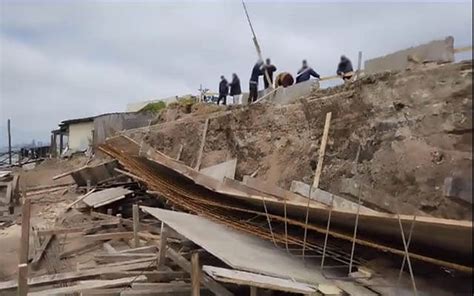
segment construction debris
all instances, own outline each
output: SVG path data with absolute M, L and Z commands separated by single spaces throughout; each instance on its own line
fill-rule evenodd
M 3 267 L 0 273 L 0 295 L 53 295 L 81 293 L 85 295 L 252 295 L 268 293 L 314 295 L 429 295 L 470 294 L 472 275 L 472 220 L 438 218 L 440 210 L 429 210 L 441 202 L 425 198 L 433 181 L 420 176 L 399 178 L 401 165 L 393 162 L 391 154 L 406 155 L 406 149 L 416 147 L 413 136 L 424 116 L 417 108 L 418 101 L 402 102 L 404 96 L 383 106 L 365 102 L 383 94 L 377 84 L 420 83 L 407 73 L 402 79 L 399 74 L 368 75 L 341 88 L 315 91 L 311 96 L 290 105 L 253 104 L 253 108 L 239 108 L 191 114 L 178 120 L 163 121 L 144 130 L 131 130 L 109 138 L 98 148 L 101 156 L 66 160 L 71 166 L 46 161 L 27 173 L 20 170 L 1 172 L 0 205 L 18 212 L 21 198 L 23 206 L 21 226 L 11 224 L 21 219 L 12 218 L 10 224 L 1 225 L 0 241 L 10 253 L 8 238 L 21 243 L 21 262 L 8 262 L 14 254 L 1 257 Z M 450 151 L 432 154 L 430 150 L 421 160 L 414 158 L 431 175 L 430 168 L 442 169 L 433 179 L 442 180 L 437 197 L 447 206 L 458 199 L 455 208 L 473 202 L 466 197 L 472 189 L 465 177 L 450 166 L 462 171 L 466 168 L 457 162 L 464 154 L 445 157 Z M 456 64 L 423 71 L 439 77 L 464 69 L 467 64 Z M 459 76 L 455 104 L 473 94 Z M 462 137 L 459 130 L 464 120 L 443 127 L 451 137 Z M 425 206 L 406 199 L 407 192 L 414 192 L 417 185 Z M 383 186 L 391 177 L 399 190 L 392 191 Z M 395 173 L 388 175 L 385 165 L 387 159 Z M 431 106 L 443 115 L 445 109 Z M 383 143 L 389 140 L 391 149 Z

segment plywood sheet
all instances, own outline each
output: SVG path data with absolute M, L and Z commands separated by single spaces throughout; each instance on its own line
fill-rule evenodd
M 122 199 L 134 192 L 130 190 L 123 187 L 115 187 L 95 192 L 89 195 L 82 201 L 89 206 L 95 208 L 106 205 L 111 203 Z

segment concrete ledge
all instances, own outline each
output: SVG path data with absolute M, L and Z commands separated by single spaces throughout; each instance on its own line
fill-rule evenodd
M 391 70 L 405 70 L 411 61 L 422 63 L 430 62 L 445 63 L 454 62 L 454 39 L 451 35 L 442 40 L 437 40 L 424 44 L 399 51 L 380 57 L 365 61 L 365 73 L 369 74 Z

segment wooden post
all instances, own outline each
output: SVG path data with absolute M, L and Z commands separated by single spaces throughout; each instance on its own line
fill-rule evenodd
M 192 254 L 191 259 L 191 266 L 192 268 L 191 273 L 192 291 L 191 295 L 194 296 L 200 296 L 200 290 L 201 270 L 199 264 L 199 255 L 197 252 Z
M 9 164 L 12 165 L 12 158 L 11 141 L 11 134 L 10 119 L 8 119 L 7 122 L 8 138 L 8 146 L 9 160 Z
M 158 270 L 162 269 L 165 265 L 166 259 L 166 248 L 168 235 L 168 231 L 166 225 L 162 222 L 161 226 L 160 237 L 159 255 L 158 260 L 158 265 L 157 263 Z
M 23 195 L 24 199 L 22 209 L 22 226 L 21 230 L 20 253 L 19 267 L 18 278 L 18 286 L 17 295 L 23 296 L 28 294 L 28 266 L 29 244 L 30 220 L 30 216 L 31 200 L 26 198 L 26 185 L 23 188 Z
M 64 133 L 60 132 L 60 136 L 59 147 L 59 156 L 61 156 L 63 151 L 63 134 Z
M 137 248 L 139 247 L 140 241 L 138 234 L 139 228 L 139 208 L 137 204 L 134 204 L 133 207 L 133 227 L 134 243 L 134 247 Z
M 319 152 L 319 156 L 316 170 L 313 184 L 312 188 L 317 188 L 319 187 L 320 177 L 322 170 L 323 163 L 328 137 L 332 112 L 327 112 L 326 117 L 323 135 Z
M 205 123 L 201 140 L 200 147 L 198 152 L 198 156 L 196 164 L 195 169 L 199 171 L 202 159 L 203 152 L 205 144 L 206 136 L 210 119 L 208 117 L 205 122 Z
M 257 296 L 258 294 L 258 288 L 254 286 L 251 286 L 250 289 L 250 296 Z

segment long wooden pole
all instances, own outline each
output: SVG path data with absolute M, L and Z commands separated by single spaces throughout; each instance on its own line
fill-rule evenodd
M 133 225 L 134 243 L 134 247 L 137 248 L 138 248 L 140 243 L 139 242 L 140 240 L 138 235 L 139 227 L 139 209 L 137 204 L 134 204 L 132 210 L 133 208 Z
M 12 157 L 11 140 L 11 123 L 9 118 L 7 121 L 8 138 L 8 146 L 9 160 L 9 164 L 12 165 Z
M 313 183 L 313 188 L 319 188 L 320 176 L 322 172 L 323 163 L 328 137 L 332 112 L 327 112 L 326 117 L 325 123 L 321 145 L 319 152 L 319 156 L 317 166 Z
M 247 8 L 244 1 L 242 0 L 242 4 L 248 21 L 253 37 L 253 41 L 259 58 L 263 63 L 263 59 L 260 46 L 259 45 L 256 35 L 254 30 L 248 13 Z M 265 78 L 267 81 L 270 88 L 274 88 L 273 87 L 270 77 L 266 68 L 263 69 L 265 69 L 264 73 Z

